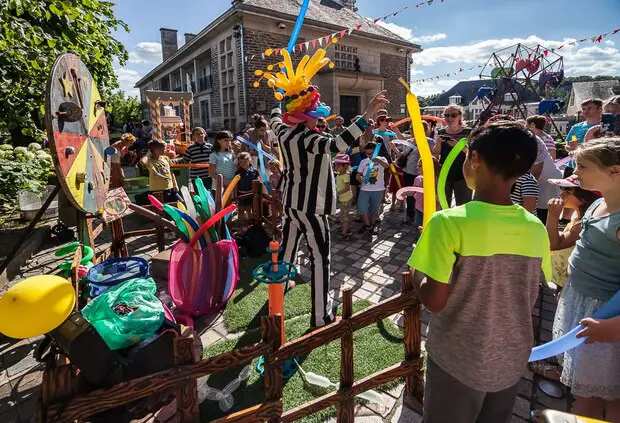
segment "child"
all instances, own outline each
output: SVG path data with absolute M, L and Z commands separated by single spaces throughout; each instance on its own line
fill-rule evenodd
M 350 165 L 350 159 L 348 155 L 339 153 L 333 161 L 336 174 L 336 186 L 338 198 L 338 206 L 340 210 L 341 232 L 340 241 L 348 240 L 352 234 L 350 230 L 349 217 L 351 207 L 353 199 L 353 195 L 350 184 L 351 180 L 349 171 Z
M 416 229 L 414 232 L 414 242 L 418 241 L 420 234 L 418 228 L 422 227 L 424 216 L 424 192 L 416 192 L 413 194 L 415 201 L 415 206 L 414 225 Z M 415 179 L 413 185 L 415 187 L 423 188 L 424 184 L 423 179 L 423 172 L 422 159 L 419 158 L 416 171 L 418 175 Z M 435 180 L 437 181 L 440 169 L 439 163 L 436 157 L 433 157 L 433 162 L 435 173 Z M 437 205 L 436 210 L 440 210 L 441 208 L 437 199 Z
M 553 275 L 553 281 L 561 290 L 568 278 L 568 261 L 582 228 L 581 221 L 586 211 L 599 196 L 592 192 L 580 188 L 576 177 L 573 175 L 565 179 L 549 179 L 550 183 L 560 187 L 561 191 L 561 198 L 549 200 L 548 216 L 546 222 L 547 231 L 550 241 Z M 560 232 L 559 224 L 563 209 L 568 209 L 574 212 L 568 225 Z
M 275 213 L 275 217 L 277 218 L 281 217 L 282 213 L 282 201 L 280 189 L 280 183 L 282 176 L 282 169 L 280 164 L 277 160 L 273 160 L 269 162 L 269 169 L 270 173 L 269 180 L 269 185 L 272 191 L 272 197 L 274 202 L 273 213 Z
M 472 134 L 463 169 L 468 188 L 475 191 L 474 200 L 463 205 L 437 212 L 428 222 L 408 262 L 413 272 L 414 286 L 425 307 L 432 313 L 426 346 L 428 353 L 424 399 L 424 421 L 428 423 L 444 422 L 457 423 L 492 422 L 502 423 L 510 421 L 520 379 L 526 367 L 534 340 L 531 312 L 537 298 L 539 282 L 550 279 L 551 275 L 548 238 L 543 224 L 533 215 L 511 201 L 510 196 L 511 186 L 533 165 L 537 152 L 537 141 L 531 132 L 513 122 L 499 122 L 477 129 Z
M 364 151 L 366 158 L 362 160 L 358 168 L 357 178 L 360 185 L 360 190 L 358 196 L 358 213 L 362 216 L 364 224 L 359 233 L 363 233 L 369 230 L 375 235 L 378 231 L 376 224 L 380 209 L 385 187 L 384 176 L 385 168 L 389 167 L 387 159 L 383 157 L 379 156 L 374 159 L 372 157 L 377 144 L 373 140 L 364 146 Z M 366 175 L 369 168 L 371 168 L 367 179 Z
M 388 191 L 392 194 L 390 210 L 393 211 L 396 209 L 397 200 L 399 204 L 399 211 L 404 211 L 404 201 L 400 201 L 396 198 L 396 194 L 399 189 L 404 186 L 404 176 L 403 169 L 394 162 L 393 161 L 394 168 L 389 170 L 391 170 Z M 393 172 L 395 169 L 395 173 Z
M 610 343 L 620 341 L 620 316 L 608 319 L 598 319 L 586 318 L 580 321 L 581 326 L 582 325 L 586 327 L 577 334 L 577 338 L 588 337 L 585 342 L 587 344 L 598 342 Z
M 600 191 L 603 198 L 596 200 L 582 217 L 582 231 L 569 260 L 568 282 L 563 290 L 556 314 L 553 330 L 554 339 L 571 330 L 585 318 L 589 317 L 620 289 L 620 138 L 602 138 L 581 145 L 574 154 L 576 162 L 575 173 L 583 189 Z M 612 421 L 620 421 L 620 368 L 619 364 L 620 350 L 620 341 L 604 344 L 582 345 L 563 354 L 561 382 L 570 387 L 576 399 L 572 412 L 587 417 Z
M 536 216 L 537 212 L 536 206 L 539 194 L 539 188 L 538 183 L 532 174 L 529 171 L 517 179 L 511 190 L 511 198 L 514 203 L 523 207 L 532 214 Z
M 183 201 L 178 193 L 174 176 L 171 171 L 171 161 L 169 157 L 164 154 L 167 144 L 163 141 L 155 139 L 149 142 L 149 153 L 140 160 L 141 165 L 145 167 L 149 170 L 149 194 L 162 191 L 164 192 L 164 202 L 170 202 Z
M 180 159 L 173 159 L 172 163 L 201 164 L 209 163 L 209 159 L 212 152 L 212 145 L 206 142 L 206 132 L 202 127 L 197 127 L 192 130 L 192 135 L 195 142 L 189 146 Z M 192 182 L 199 178 L 202 180 L 205 187 L 211 187 L 211 182 L 210 173 L 208 168 L 190 168 L 189 173 L 189 177 Z
M 236 188 L 237 192 L 237 196 L 248 195 L 238 200 L 239 214 L 241 222 L 242 224 L 245 219 L 251 221 L 253 217 L 253 195 L 252 197 L 253 190 L 252 185 L 254 180 L 258 180 L 259 176 L 258 171 L 254 169 L 251 163 L 251 158 L 250 154 L 246 152 L 241 152 L 237 158 L 238 168 L 236 174 L 241 176 Z
M 223 183 L 224 187 L 227 187 L 236 174 L 237 164 L 237 160 L 233 152 L 230 151 L 231 144 L 233 140 L 233 134 L 229 131 L 220 131 L 216 136 L 213 148 L 214 150 L 209 159 L 210 166 L 209 171 L 210 177 L 215 181 L 218 173 L 222 175 Z

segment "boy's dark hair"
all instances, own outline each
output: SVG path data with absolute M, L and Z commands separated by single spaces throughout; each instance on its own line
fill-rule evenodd
M 149 141 L 148 145 L 149 149 L 158 148 L 166 148 L 167 144 L 165 141 L 156 139 L 152 139 L 154 140 Z
M 527 125 L 534 124 L 536 128 L 540 130 L 544 130 L 547 123 L 547 119 L 545 116 L 539 115 L 533 115 L 526 118 Z
M 596 106 L 598 108 L 602 108 L 603 106 L 603 102 L 601 99 L 597 98 L 591 98 L 583 101 L 580 105 L 582 107 L 588 104 L 592 104 Z
M 143 126 L 150 126 L 150 121 L 146 120 L 143 120 L 142 123 Z
M 518 123 L 506 121 L 499 121 L 477 129 L 470 135 L 469 152 L 477 151 L 491 171 L 502 176 L 507 180 L 515 179 L 525 174 L 533 165 L 537 156 L 537 141 L 535 135 Z
M 376 148 L 377 144 L 377 143 L 373 141 L 369 141 L 371 142 L 366 143 L 364 147 L 364 150 L 370 150 L 370 149 L 374 150 Z

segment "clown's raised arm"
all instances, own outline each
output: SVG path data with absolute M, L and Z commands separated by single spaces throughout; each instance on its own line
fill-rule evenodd
M 279 143 L 292 142 L 290 141 L 302 142 L 306 151 L 313 154 L 325 154 L 343 152 L 358 138 L 361 137 L 368 126 L 366 119 L 362 117 L 358 119 L 339 135 L 334 138 L 325 136 L 309 128 L 303 124 L 295 126 L 288 126 L 282 122 L 282 114 L 279 103 L 271 112 L 270 128 L 276 136 Z

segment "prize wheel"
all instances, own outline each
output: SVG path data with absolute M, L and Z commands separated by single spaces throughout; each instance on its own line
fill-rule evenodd
M 86 213 L 97 214 L 102 212 L 108 191 L 110 171 L 108 154 L 112 152 L 109 147 L 109 137 L 106 119 L 105 108 L 94 80 L 84 63 L 74 54 L 66 53 L 59 56 L 53 65 L 47 84 L 45 110 L 45 121 L 51 150 L 58 179 L 65 193 L 71 202 L 78 210 Z

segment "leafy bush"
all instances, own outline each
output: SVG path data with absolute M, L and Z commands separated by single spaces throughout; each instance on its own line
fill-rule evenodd
M 5 144 L 0 146 L 0 188 L 0 205 L 4 208 L 12 208 L 16 206 L 18 198 L 19 191 L 24 190 L 37 193 L 43 192 L 47 183 L 50 170 L 53 165 L 52 158 L 48 153 L 40 149 L 40 145 L 36 144 L 29 146 L 30 150 L 25 147 L 17 147 L 13 149 L 10 145 Z

